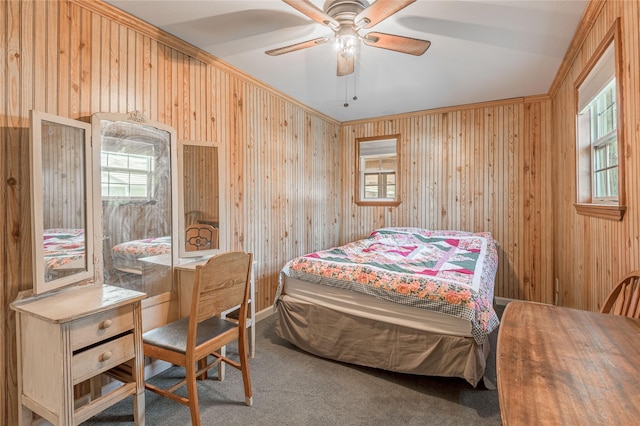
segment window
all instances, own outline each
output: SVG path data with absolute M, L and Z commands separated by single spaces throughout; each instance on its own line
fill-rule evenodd
M 364 200 L 373 199 L 373 200 L 390 198 L 395 200 L 395 187 L 396 175 L 395 171 L 392 172 L 384 171 L 378 172 L 365 172 L 364 177 Z
M 396 205 L 400 203 L 398 195 L 398 171 L 399 157 L 397 136 L 386 136 L 382 137 L 356 139 L 357 151 L 357 195 L 357 204 L 364 205 Z
M 587 215 L 620 220 L 624 213 L 624 192 L 621 144 L 620 105 L 621 82 L 617 76 L 618 61 L 616 51 L 619 47 L 617 43 L 618 24 L 616 23 L 576 82 L 577 100 L 577 201 L 575 205 L 578 213 Z
M 105 151 L 101 151 L 101 180 L 102 194 L 103 198 L 115 198 L 150 199 L 151 195 L 152 181 L 154 166 L 153 156 Z
M 609 203 L 618 201 L 618 162 L 616 80 L 613 76 L 605 87 L 579 114 L 578 121 L 585 121 L 584 125 L 579 126 L 580 131 L 579 138 L 585 140 L 580 144 L 589 145 L 590 149 L 591 167 L 592 172 L 591 199 L 593 203 Z

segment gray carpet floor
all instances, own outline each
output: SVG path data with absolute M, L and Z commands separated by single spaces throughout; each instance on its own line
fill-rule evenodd
M 198 383 L 202 425 L 456 425 L 501 425 L 497 391 L 486 389 L 481 383 L 475 389 L 462 379 L 431 377 L 402 374 L 347 364 L 320 358 L 302 351 L 276 335 L 274 328 L 276 317 L 272 316 L 256 324 L 256 356 L 250 362 L 254 402 L 252 407 L 245 407 L 241 373 L 228 366 L 225 380 L 221 382 L 216 379 L 216 369 L 212 370 L 209 379 Z M 146 391 L 146 425 L 190 425 L 189 408 Z M 133 425 L 132 400 L 128 398 L 88 421 L 85 425 L 102 426 Z M 150 380 L 153 384 L 164 385 L 183 377 L 183 368 L 173 367 Z M 495 349 L 497 330 L 490 337 L 492 347 L 485 376 L 495 384 Z M 237 351 L 233 346 L 227 349 L 232 358 Z

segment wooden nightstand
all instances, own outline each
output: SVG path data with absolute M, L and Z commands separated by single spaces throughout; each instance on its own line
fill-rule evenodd
M 10 306 L 16 313 L 17 336 L 19 420 L 21 425 L 30 425 L 33 419 L 34 412 L 55 425 L 76 425 L 129 396 L 133 395 L 135 425 L 144 425 L 145 419 L 144 394 L 144 358 L 142 348 L 141 300 L 145 297 L 145 293 L 109 286 L 88 285 L 66 289 L 50 294 L 32 296 L 21 293 Z M 88 402 L 74 400 L 74 385 L 88 380 L 94 384 Z M 102 395 L 100 387 L 102 373 L 118 378 L 122 385 Z

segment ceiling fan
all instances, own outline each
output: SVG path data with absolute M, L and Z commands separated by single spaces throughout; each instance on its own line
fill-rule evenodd
M 355 57 L 360 41 L 366 45 L 418 56 L 424 54 L 430 45 L 430 41 L 377 32 L 370 32 L 364 35 L 358 34 L 361 29 L 369 29 L 417 0 L 377 0 L 369 5 L 366 0 L 326 0 L 322 11 L 308 0 L 281 0 L 313 20 L 333 30 L 335 34 L 334 45 L 337 51 L 337 76 L 344 76 L 353 73 L 355 68 Z M 323 44 L 329 41 L 330 37 L 320 37 L 314 39 L 266 51 L 268 55 L 275 56 Z

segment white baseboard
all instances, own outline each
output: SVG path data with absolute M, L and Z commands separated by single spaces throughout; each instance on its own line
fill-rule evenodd
M 518 299 L 507 298 L 501 297 L 496 297 L 494 298 L 496 305 L 505 306 L 509 303 L 513 301 L 517 301 Z
M 144 374 L 145 380 L 155 376 L 168 369 L 172 367 L 172 364 L 162 360 L 154 359 L 150 363 L 145 365 L 144 370 Z M 149 358 L 145 358 L 145 362 L 146 360 Z
M 268 307 L 263 309 L 258 312 L 256 312 L 256 323 L 271 316 L 274 312 L 273 305 L 271 305 Z

